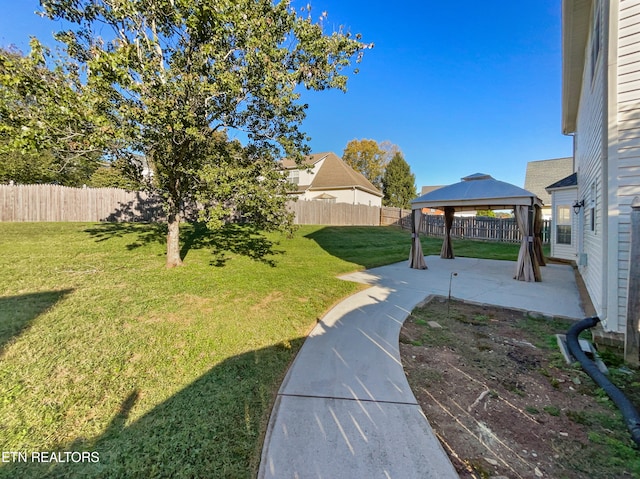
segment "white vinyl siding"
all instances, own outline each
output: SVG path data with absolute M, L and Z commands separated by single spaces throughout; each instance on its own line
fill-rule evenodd
M 601 197 L 592 198 L 592 190 L 600 196 L 603 190 L 602 186 L 604 118 L 605 77 L 602 46 L 595 65 L 591 66 L 591 59 L 596 57 L 590 51 L 586 51 L 583 78 L 590 79 L 593 70 L 593 81 L 583 81 L 577 119 L 577 130 L 575 146 L 575 162 L 578 175 L 578 199 L 585 199 L 585 205 L 579 213 L 583 218 L 583 251 L 587 257 L 586 265 L 580 266 L 580 271 L 595 308 L 599 315 L 602 315 L 605 302 L 603 291 L 604 266 L 603 259 L 605 255 L 602 228 L 602 214 L 598 206 L 603 205 Z M 595 230 L 590 230 L 592 201 L 596 206 L 593 211 L 595 215 Z M 594 14 L 600 15 L 600 2 L 594 2 Z M 590 38 L 587 44 L 587 49 L 593 48 L 595 39 Z M 596 22 L 592 21 L 591 35 L 595 34 L 593 26 Z
M 357 204 L 371 206 L 381 206 L 381 197 L 380 197 L 359 189 L 349 188 L 343 189 L 320 189 L 308 190 L 300 196 L 299 200 L 311 200 L 323 194 L 327 194 L 336 197 L 335 202 L 340 203 Z
M 626 318 L 630 238 L 630 205 L 635 196 L 640 196 L 640 0 L 621 0 L 619 9 L 617 93 L 618 141 L 616 173 L 615 189 L 609 198 L 617 202 L 614 206 L 618 218 L 614 241 L 617 248 L 617 278 L 611 278 L 611 284 L 617 288 L 617 304 L 610 307 L 618 314 L 618 331 L 625 332 Z

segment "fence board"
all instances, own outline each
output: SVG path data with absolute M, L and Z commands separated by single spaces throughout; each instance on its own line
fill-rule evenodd
M 411 225 L 411 210 L 404 209 L 392 207 L 382 207 L 380 211 L 380 224 L 385 226 L 389 225 L 393 225 L 402 226 L 403 228 L 410 229 Z
M 380 208 L 376 206 L 360 205 L 355 205 L 343 203 L 331 203 L 320 201 L 298 201 L 294 202 L 289 202 L 287 206 L 289 210 L 295 213 L 295 224 L 333 225 L 337 226 L 360 225 L 376 226 L 380 225 Z
M 128 221 L 160 221 L 164 219 L 161 203 L 158 198 L 143 192 L 132 192 L 115 188 L 73 188 L 56 185 L 0 185 L 0 221 L 32 222 L 37 221 L 79 221 L 86 222 L 109 221 L 113 222 Z M 397 208 L 316 201 L 292 201 L 287 204 L 288 210 L 295 212 L 295 224 L 334 225 L 338 226 L 359 225 L 377 226 L 382 225 L 396 225 L 406 229 L 411 229 L 411 210 Z M 520 235 L 514 218 L 455 217 L 452 228 L 452 237 L 507 242 L 520 242 Z M 421 234 L 429 236 L 444 237 L 444 215 L 423 215 Z M 545 220 L 543 228 L 543 243 L 548 244 L 550 239 L 550 220 Z M 186 208 L 185 215 L 193 214 L 193 209 Z
M 132 192 L 115 188 L 74 188 L 57 185 L 0 185 L 0 221 L 31 222 L 43 221 L 48 222 L 64 221 L 73 222 L 124 221 L 154 221 L 162 218 L 162 211 L 159 200 L 144 192 Z
M 516 222 L 515 218 L 468 217 L 454 217 L 451 233 L 451 237 L 458 238 L 474 239 L 503 242 L 517 243 L 521 241 L 521 235 Z M 423 215 L 422 227 L 420 233 L 430 236 L 445 237 L 445 223 L 444 216 L 440 215 Z M 551 224 L 550 220 L 543 220 L 542 239 L 543 244 L 548 244 L 550 240 L 550 230 Z

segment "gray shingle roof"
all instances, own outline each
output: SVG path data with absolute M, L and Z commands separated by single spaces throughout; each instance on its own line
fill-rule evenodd
M 545 205 L 551 205 L 551 195 L 546 191 L 546 187 L 551 184 L 570 175 L 573 171 L 573 158 L 570 157 L 566 158 L 562 158 L 545 160 L 528 162 L 527 165 L 525 181 L 525 189 L 534 193 L 542 200 Z
M 287 170 L 294 169 L 298 169 L 302 167 L 312 167 L 316 163 L 325 157 L 330 153 L 315 153 L 307 156 L 303 162 L 302 166 L 297 165 L 294 160 L 288 158 L 284 158 L 280 160 L 280 164 L 281 168 Z
M 577 186 L 577 173 L 575 172 L 570 175 L 546 187 L 547 192 L 550 190 L 575 186 Z

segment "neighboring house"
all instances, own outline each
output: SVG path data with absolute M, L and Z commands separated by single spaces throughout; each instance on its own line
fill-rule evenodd
M 563 20 L 562 44 L 563 58 L 562 101 L 562 132 L 574 136 L 574 161 L 576 176 L 576 204 L 578 223 L 575 233 L 577 242 L 578 267 L 598 316 L 603 320 L 603 329 L 622 339 L 626 333 L 629 266 L 631 203 L 640 193 L 640 0 L 562 0 Z
M 432 186 L 423 186 L 421 190 L 420 197 L 426 194 L 441 188 L 448 185 L 436 185 Z M 423 208 L 422 211 L 423 214 L 432 215 L 444 215 L 444 211 L 434 208 Z M 478 213 L 474 210 L 457 211 L 455 216 L 462 217 L 473 217 Z
M 563 158 L 535 161 L 528 162 L 527 164 L 524 189 L 536 194 L 543 202 L 543 206 L 541 209 L 543 219 L 551 219 L 553 215 L 551 204 L 551 195 L 546 191 L 546 187 L 566 177 L 574 172 L 572 157 Z
M 431 186 L 422 186 L 420 196 L 422 196 L 445 186 L 446 185 L 435 185 Z M 434 215 L 444 215 L 444 211 L 434 208 L 423 208 L 422 211 L 423 214 Z
M 576 213 L 573 206 L 576 202 L 578 193 L 577 182 L 577 173 L 572 174 L 548 186 L 546 190 L 547 195 L 551 195 L 552 219 L 551 236 L 550 240 L 551 250 L 551 257 L 575 261 L 581 263 L 578 257 L 578 233 L 581 229 L 580 220 L 580 208 L 575 207 Z
M 294 161 L 286 159 L 281 160 L 281 168 L 287 172 L 288 180 L 298 186 L 297 190 L 291 195 L 297 195 L 299 200 L 305 200 L 322 201 L 332 203 L 340 203 L 359 204 L 371 206 L 381 206 L 383 193 L 361 174 L 349 166 L 339 157 L 331 152 L 313 154 L 307 157 L 303 166 L 296 165 Z

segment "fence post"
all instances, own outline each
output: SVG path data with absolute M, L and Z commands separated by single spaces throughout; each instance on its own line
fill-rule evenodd
M 629 259 L 629 272 L 627 306 L 627 318 L 625 342 L 625 360 L 634 366 L 638 366 L 640 362 L 639 352 L 640 344 L 640 333 L 639 329 L 640 325 L 640 197 L 635 197 L 632 203 L 632 211 L 630 216 L 631 222 L 630 248 Z

